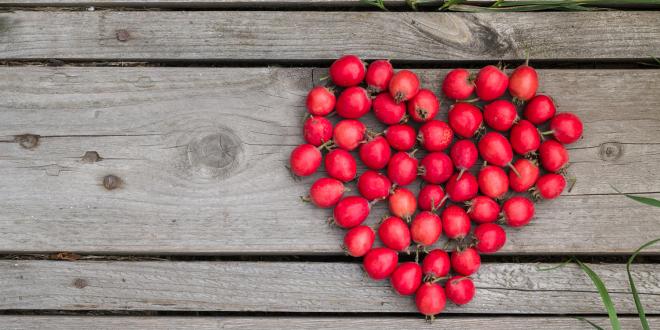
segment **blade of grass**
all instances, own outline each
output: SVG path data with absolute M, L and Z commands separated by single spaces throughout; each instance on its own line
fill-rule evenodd
M 625 196 L 631 199 L 641 203 L 646 204 L 651 206 L 660 207 L 660 200 L 648 197 L 638 196 L 627 194 L 623 194 Z M 610 184 L 611 187 L 618 193 L 622 194 L 623 193 L 617 189 L 617 188 Z
M 621 328 L 615 308 L 608 291 L 604 284 L 598 275 L 592 270 L 578 259 L 575 259 L 576 262 L 582 269 L 590 278 L 596 287 L 599 293 L 608 313 L 611 325 L 613 330 L 620 330 Z
M 573 261 L 574 261 L 574 257 L 571 257 L 557 265 L 551 267 L 545 268 L 537 268 L 538 271 L 549 271 L 561 268 Z
M 384 2 L 383 0 L 360 0 L 360 2 L 374 6 L 379 8 L 382 10 L 387 11 L 389 10 L 385 7 Z
M 650 330 L 650 327 L 645 315 L 645 312 L 642 304 L 631 273 L 631 265 L 638 254 L 644 249 L 659 242 L 660 242 L 660 238 L 659 238 L 646 243 L 637 249 L 631 256 L 628 260 L 626 265 L 628 277 L 635 304 L 637 309 L 639 318 L 641 323 L 644 330 Z
M 604 330 L 603 328 L 588 320 L 582 317 L 575 318 L 581 321 L 585 322 L 589 324 L 593 327 L 598 330 Z

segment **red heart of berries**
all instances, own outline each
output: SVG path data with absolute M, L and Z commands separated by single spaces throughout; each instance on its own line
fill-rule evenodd
M 328 177 L 319 178 L 312 185 L 307 199 L 320 208 L 333 208 L 332 223 L 346 230 L 343 246 L 348 255 L 363 258 L 364 269 L 371 278 L 377 280 L 389 279 L 394 290 L 401 295 L 414 295 L 419 312 L 430 318 L 444 310 L 447 299 L 460 306 L 471 301 L 475 293 L 474 283 L 469 276 L 477 272 L 481 264 L 480 253 L 495 253 L 506 243 L 506 231 L 498 223 L 518 228 L 529 223 L 534 215 L 534 200 L 557 198 L 567 185 L 564 177 L 569 158 L 565 145 L 576 141 L 582 136 L 583 124 L 573 113 L 557 113 L 553 100 L 547 95 L 537 94 L 538 78 L 536 71 L 526 63 L 518 67 L 508 76 L 498 67 L 490 65 L 483 68 L 473 77 L 466 69 L 452 69 L 441 84 L 445 98 L 455 102 L 449 109 L 446 122 L 435 119 L 440 110 L 440 101 L 432 90 L 421 88 L 418 76 L 410 70 L 395 71 L 388 60 L 376 60 L 367 66 L 355 55 L 346 55 L 335 61 L 328 70 L 332 87 L 316 86 L 308 93 L 306 104 L 309 114 L 304 124 L 303 135 L 307 143 L 294 148 L 290 157 L 290 168 L 295 175 L 303 177 L 313 175 L 323 163 Z M 388 203 L 389 215 L 384 215 L 375 230 L 363 224 L 369 215 L 373 204 Z M 451 242 L 450 254 L 442 249 L 426 250 L 437 242 L 443 233 Z M 361 121 L 371 110 L 384 129 L 369 128 Z M 347 184 L 357 178 L 357 195 L 345 196 Z M 399 252 L 415 251 L 414 261 L 399 262 Z M 424 182 L 416 196 L 408 187 L 419 179 Z M 367 168 L 357 177 L 357 158 Z M 376 233 L 383 247 L 374 247 Z M 334 113 L 340 118 L 333 122 L 329 119 Z

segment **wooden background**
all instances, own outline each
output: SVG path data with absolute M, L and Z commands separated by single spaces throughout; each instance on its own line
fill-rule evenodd
M 637 204 L 614 191 L 660 198 L 660 69 L 642 64 L 660 56 L 660 14 L 655 7 L 592 12 L 480 13 L 409 12 L 399 0 L 385 2 L 397 11 L 384 13 L 349 0 L 206 0 L 80 1 L 0 0 L 0 7 L 0 116 L 0 329 L 234 328 L 351 328 L 578 329 L 590 327 L 576 317 L 584 317 L 606 328 L 608 323 L 604 308 L 590 279 L 574 265 L 555 271 L 539 271 L 571 255 L 580 255 L 605 280 L 626 329 L 640 328 L 622 260 L 644 242 L 660 237 L 660 209 Z M 352 52 L 366 59 L 390 58 L 396 66 L 414 69 L 435 92 L 448 68 L 459 66 L 473 68 L 503 60 L 511 67 L 520 64 L 527 54 L 540 73 L 540 91 L 552 95 L 561 110 L 578 113 L 585 123 L 585 138 L 570 146 L 570 172 L 578 181 L 557 200 L 539 203 L 535 220 L 522 230 L 507 229 L 508 244 L 494 256 L 489 256 L 475 279 L 478 292 L 473 302 L 463 307 L 452 306 L 431 326 L 416 314 L 412 298 L 396 296 L 387 283 L 366 279 L 358 261 L 344 256 L 339 246 L 343 231 L 323 223 L 329 213 L 300 202 L 314 178 L 294 180 L 285 168 L 290 151 L 300 143 L 305 93 L 320 81 L 332 59 Z M 660 246 L 649 248 L 633 273 L 652 324 L 660 324 Z M 102 181 L 110 174 L 121 180 L 116 189 L 108 190 Z M 386 211 L 383 204 L 375 208 L 368 222 L 373 223 Z M 441 120 L 451 103 L 443 99 Z

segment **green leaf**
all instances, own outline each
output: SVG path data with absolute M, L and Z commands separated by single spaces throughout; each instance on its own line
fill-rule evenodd
M 360 2 L 374 6 L 380 8 L 381 10 L 388 11 L 384 4 L 384 0 L 360 0 Z
M 631 256 L 628 260 L 626 265 L 628 278 L 635 303 L 640 321 L 644 330 L 650 330 L 648 322 L 646 318 L 644 309 L 642 304 L 632 276 L 631 273 L 631 265 L 638 254 L 644 249 L 659 242 L 660 242 L 660 238 L 659 238 L 646 243 L 637 249 Z
M 589 276 L 596 287 L 599 293 L 608 313 L 611 325 L 613 330 L 620 330 L 621 328 L 615 308 L 607 289 L 602 281 L 598 275 L 586 265 L 577 259 L 575 259 L 576 263 L 580 266 L 585 273 Z
M 651 206 L 660 207 L 660 200 L 648 197 L 638 196 L 627 194 L 622 194 L 625 196 L 631 199 L 641 203 L 646 204 Z M 621 194 L 621 192 L 617 188 L 610 184 L 610 185 L 616 192 Z
M 604 330 L 603 328 L 590 321 L 586 319 L 581 317 L 579 317 L 575 318 L 581 321 L 585 322 L 589 324 L 593 327 L 598 330 Z

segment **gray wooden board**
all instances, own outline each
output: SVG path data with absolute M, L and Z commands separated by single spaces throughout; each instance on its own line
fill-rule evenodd
M 532 13 L 458 13 L 314 12 L 165 11 L 111 11 L 89 12 L 16 11 L 0 14 L 0 59 L 41 59 L 45 58 L 115 60 L 330 60 L 346 53 L 355 53 L 366 58 L 390 58 L 396 60 L 461 60 L 525 59 L 527 53 L 531 59 L 569 60 L 582 59 L 646 59 L 658 54 L 660 47 L 660 12 L 611 11 L 570 13 L 558 12 Z
M 72 251 L 92 253 L 147 254 L 339 254 L 343 230 L 324 224 L 331 211 L 318 209 L 299 200 L 316 177 L 294 180 L 285 168 L 291 148 L 303 141 L 300 134 L 306 92 L 321 72 L 306 68 L 83 68 L 0 67 L 0 133 L 0 177 L 0 251 L 22 253 Z M 585 120 L 585 138 L 571 146 L 571 174 L 578 178 L 574 188 L 559 199 L 538 203 L 536 219 L 527 227 L 508 231 L 508 242 L 501 254 L 607 254 L 630 253 L 643 243 L 660 236 L 660 211 L 615 194 L 610 184 L 627 193 L 642 193 L 656 198 L 660 197 L 659 159 L 660 155 L 660 70 L 541 70 L 541 90 L 553 96 L 563 111 L 574 111 Z M 436 90 L 445 70 L 419 70 L 425 85 Z M 42 136 L 32 150 L 22 147 L 13 136 L 27 133 Z M 124 182 L 120 188 L 109 191 L 102 186 L 103 176 L 114 174 Z M 384 205 L 376 205 L 368 222 L 374 224 L 385 212 Z M 103 159 L 92 164 L 81 159 L 87 151 L 96 151 Z M 445 118 L 449 102 L 444 102 L 440 118 Z M 648 253 L 658 253 L 660 247 L 650 247 Z
M 366 277 L 359 264 L 347 263 L 255 262 L 110 262 L 94 261 L 88 262 L 24 261 L 5 260 L 0 263 L 0 309 L 23 310 L 160 310 L 183 311 L 261 311 L 284 312 L 415 312 L 414 300 L 409 297 L 399 296 L 391 289 L 388 281 L 374 281 Z M 521 314 L 602 314 L 606 313 L 595 287 L 587 275 L 574 264 L 554 271 L 539 271 L 551 264 L 484 264 L 474 278 L 477 294 L 470 304 L 460 307 L 448 304 L 447 313 Z M 634 313 L 635 309 L 623 264 L 590 265 L 605 282 L 619 313 Z M 656 315 L 660 310 L 660 264 L 638 264 L 633 267 L 634 277 L 647 313 Z
M 487 328 L 496 330 L 523 329 L 555 329 L 559 330 L 586 329 L 589 324 L 575 318 L 567 317 L 503 317 L 439 316 L 431 325 L 419 317 L 390 317 L 386 316 L 368 317 L 356 317 L 352 316 L 342 317 L 136 317 L 114 316 L 0 316 L 0 322 L 6 330 L 52 329 L 57 330 L 64 329 L 68 330 L 87 329 L 109 330 L 120 329 L 180 329 L 184 328 L 205 329 L 317 329 L 321 330 L 338 329 L 392 330 L 409 329 L 470 329 L 479 330 Z M 622 329 L 642 329 L 638 319 L 633 317 L 620 317 Z M 590 321 L 606 329 L 609 325 L 609 320 L 604 317 L 586 317 Z M 649 322 L 652 326 L 660 321 L 657 317 L 649 317 Z

